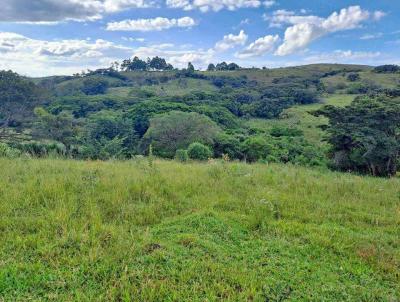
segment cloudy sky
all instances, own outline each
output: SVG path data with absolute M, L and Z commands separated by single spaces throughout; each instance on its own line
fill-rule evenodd
M 306 64 L 319 62 L 342 63 L 354 63 L 376 65 L 387 63 L 400 64 L 400 0 L 382 0 L 378 1 L 362 0 L 357 1 L 339 0 L 331 1 L 321 0 L 121 0 L 1 0 L 0 19 L 0 69 L 11 69 L 25 75 L 40 76 L 59 74 L 70 74 L 90 68 L 107 67 L 113 61 L 136 56 L 144 58 L 160 55 L 175 66 L 184 67 L 189 60 L 198 68 L 205 68 L 209 62 L 233 61 L 242 66 L 274 67 Z

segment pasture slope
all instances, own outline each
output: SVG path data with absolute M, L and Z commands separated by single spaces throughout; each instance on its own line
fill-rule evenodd
M 400 301 L 400 178 L 380 179 L 293 166 L 215 162 L 183 164 L 169 161 L 139 159 L 123 162 L 22 159 L 0 159 L 0 301 L 369 301 Z

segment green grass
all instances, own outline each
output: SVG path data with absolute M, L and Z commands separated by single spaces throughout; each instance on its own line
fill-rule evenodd
M 209 81 L 200 79 L 193 79 L 189 78 L 187 79 L 178 79 L 170 80 L 167 82 L 156 85 L 141 85 L 139 89 L 139 87 L 117 87 L 108 89 L 107 94 L 112 95 L 123 97 L 134 96 L 142 91 L 151 92 L 158 96 L 180 96 L 192 93 L 196 91 L 209 92 L 214 92 L 218 90 L 218 88 L 210 83 Z
M 320 125 L 324 125 L 328 123 L 327 119 L 323 117 L 316 117 L 308 113 L 314 111 L 327 104 L 335 106 L 345 106 L 350 104 L 357 95 L 339 95 L 330 95 L 324 98 L 321 103 L 306 105 L 300 105 L 294 106 L 283 111 L 278 119 L 250 119 L 246 124 L 250 127 L 262 130 L 268 130 L 275 126 L 290 127 L 294 127 L 303 131 L 306 139 L 311 142 L 318 145 L 326 145 L 323 141 L 325 134 L 323 130 L 319 128 Z
M 391 89 L 398 88 L 400 84 L 400 78 L 399 74 L 381 73 L 376 73 L 369 70 L 358 72 L 361 79 L 354 83 L 360 83 L 367 82 L 376 84 L 382 88 L 386 88 Z M 338 92 L 342 91 L 346 91 L 347 87 L 353 83 L 347 80 L 347 76 L 352 72 L 342 73 L 336 75 L 323 78 L 322 82 L 329 87 L 337 87 L 337 85 L 342 85 L 345 89 L 339 89 Z
M 308 169 L 286 165 L 250 165 L 235 163 L 193 163 L 183 164 L 157 160 L 150 169 L 146 160 L 119 162 L 89 162 L 58 160 L 0 159 L 0 301 L 273 301 L 398 301 L 400 297 L 400 179 L 380 179 Z

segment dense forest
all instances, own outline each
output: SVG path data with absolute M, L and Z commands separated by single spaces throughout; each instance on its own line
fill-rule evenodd
M 41 157 L 53 156 L 81 159 L 127 159 L 143 155 L 157 156 L 181 161 L 220 158 L 250 162 L 278 162 L 323 167 L 378 176 L 393 176 L 399 169 L 400 145 L 400 69 L 395 64 L 375 67 L 352 65 L 325 64 L 273 69 L 244 69 L 234 63 L 209 64 L 207 71 L 197 71 L 191 62 L 185 69 L 178 70 L 159 56 L 146 61 L 136 58 L 113 63 L 111 67 L 68 76 L 58 76 L 42 78 L 27 78 L 10 71 L 0 71 L 0 155 L 10 157 L 24 156 Z M 314 128 L 301 127 L 301 121 L 285 123 L 292 108 L 306 108 L 307 118 L 314 118 L 318 121 Z M 331 96 L 339 100 L 351 96 L 351 100 L 344 107 L 325 103 Z M 323 136 L 314 141 L 307 133 L 322 131 Z

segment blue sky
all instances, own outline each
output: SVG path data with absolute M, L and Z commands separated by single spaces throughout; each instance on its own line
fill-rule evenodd
M 258 66 L 279 67 L 323 62 L 336 63 L 350 63 L 376 65 L 389 63 L 400 64 L 400 56 L 397 50 L 400 46 L 400 1 L 387 0 L 377 1 L 275 0 L 64 0 L 3 0 L 0 15 L 0 69 L 11 69 L 26 75 L 39 76 L 58 74 L 70 74 L 90 68 L 106 67 L 112 62 L 137 55 L 142 58 L 158 55 L 164 57 L 175 66 L 184 67 L 189 60 L 198 68 L 205 68 L 209 62 L 233 61 L 244 67 Z

